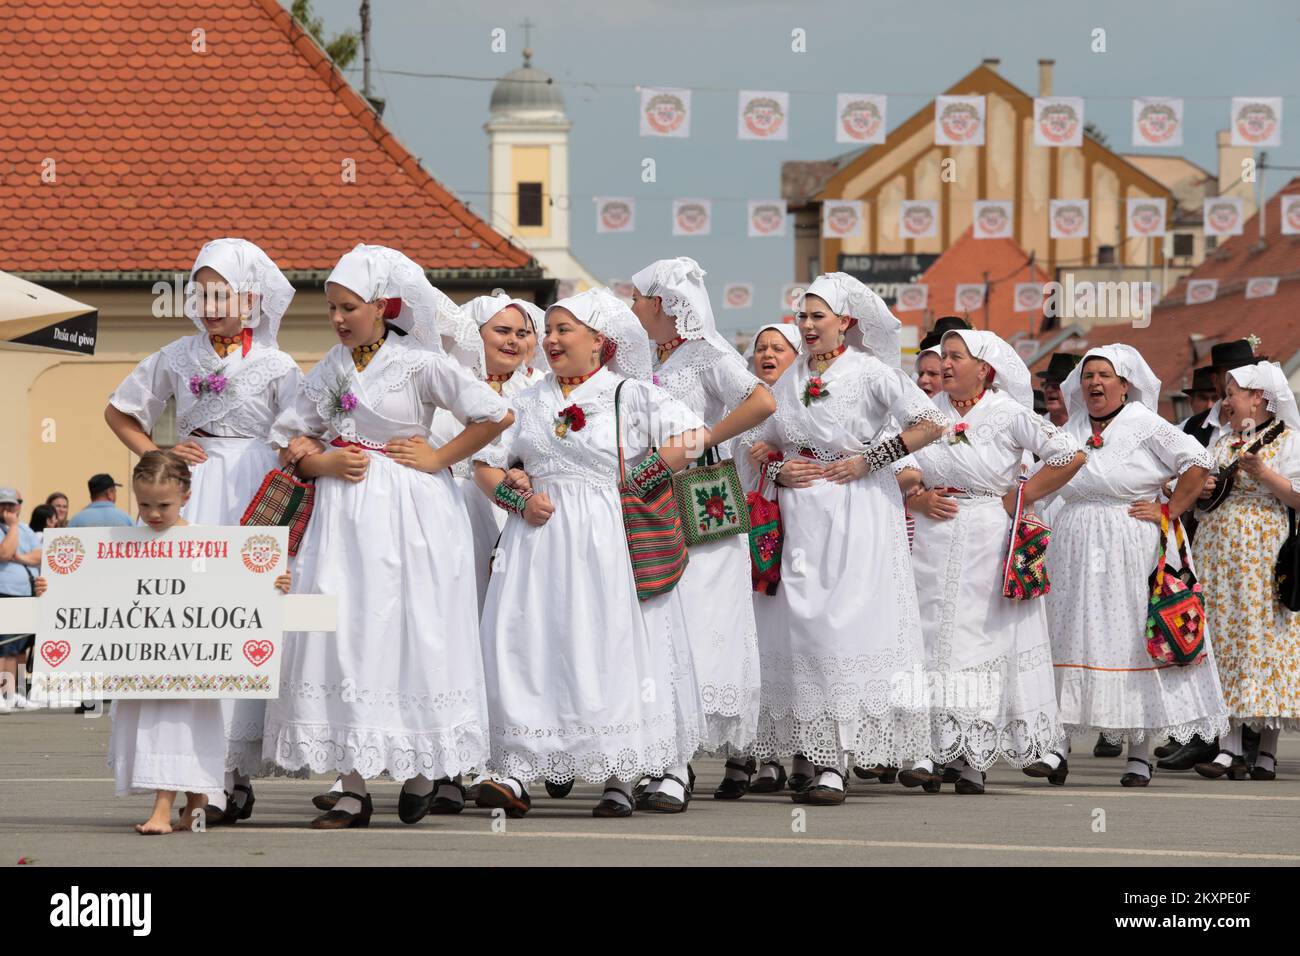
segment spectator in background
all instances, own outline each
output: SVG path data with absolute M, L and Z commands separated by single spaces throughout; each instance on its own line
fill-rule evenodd
M 132 527 L 136 522 L 127 514 L 115 506 L 117 490 L 121 486 L 108 474 L 97 474 L 88 481 L 88 487 L 91 503 L 68 521 L 66 526 L 72 528 L 105 527 Z
M 35 507 L 32 512 L 29 525 L 43 546 L 43 533 L 48 528 L 57 528 L 56 520 L 57 520 L 55 509 L 46 503 Z
M 0 488 L 0 530 L 4 531 L 0 543 L 0 599 L 15 597 L 29 597 L 33 594 L 32 582 L 40 566 L 41 556 L 40 544 L 31 528 L 19 521 L 22 500 L 14 488 Z M 38 709 L 39 705 L 28 701 L 21 681 L 25 655 L 34 642 L 34 634 L 0 634 L 0 714 L 6 714 L 14 710 Z
M 1071 353 L 1057 352 L 1052 354 L 1046 369 L 1035 374 L 1040 378 L 1046 409 L 1046 416 L 1051 423 L 1059 428 L 1064 426 L 1069 417 L 1061 389 L 1062 384 L 1079 362 L 1081 356 Z
M 55 520 L 48 522 L 46 527 L 66 527 L 68 522 L 69 500 L 63 492 L 54 492 L 47 497 L 45 504 L 51 507 L 55 514 Z

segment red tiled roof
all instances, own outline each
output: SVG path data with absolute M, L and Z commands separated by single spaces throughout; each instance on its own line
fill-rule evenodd
M 988 329 L 1006 339 L 1017 333 L 1036 332 L 1041 322 L 1041 312 L 1019 313 L 1014 311 L 1015 284 L 1025 282 L 1046 283 L 1051 278 L 1037 266 L 1025 267 L 1030 256 L 1012 239 L 974 239 L 972 227 L 968 229 L 934 261 L 918 281 L 928 287 L 929 310 L 933 316 L 959 315 L 965 318 L 977 329 Z M 985 307 L 968 314 L 956 308 L 956 288 L 958 284 L 985 282 L 986 273 L 990 285 Z M 920 312 L 901 312 L 898 317 L 905 323 L 919 321 Z
M 1264 248 L 1259 249 L 1258 214 L 1245 224 L 1243 234 L 1225 240 L 1204 262 L 1174 288 L 1153 311 L 1149 328 L 1134 328 L 1131 324 L 1096 326 L 1084 334 L 1088 347 L 1119 342 L 1129 344 L 1140 350 L 1162 383 L 1165 396 L 1173 395 L 1190 383 L 1192 368 L 1207 363 L 1209 344 L 1257 335 L 1261 341 L 1258 351 L 1285 366 L 1300 350 L 1300 235 L 1281 235 L 1280 215 L 1281 195 L 1300 194 L 1300 177 L 1292 180 L 1266 204 Z M 1186 306 L 1186 282 L 1202 278 L 1218 278 L 1219 286 L 1215 301 Z M 1245 300 L 1243 293 L 1246 280 L 1256 277 L 1277 277 L 1281 280 L 1274 296 Z M 1199 360 L 1193 344 L 1198 335 L 1201 344 Z
M 0 46 L 0 269 L 19 272 L 168 271 L 187 269 L 203 241 L 234 234 L 256 241 L 286 270 L 325 271 L 357 240 L 394 245 L 432 270 L 519 270 L 529 267 L 533 258 L 476 216 L 426 172 L 276 0 L 7 0 Z M 355 183 L 342 181 L 345 161 L 355 160 Z M 194 52 L 196 29 L 205 31 L 206 52 Z M 48 166 L 55 181 L 42 181 Z

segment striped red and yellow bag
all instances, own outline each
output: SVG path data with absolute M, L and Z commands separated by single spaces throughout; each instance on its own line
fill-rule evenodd
M 670 591 L 681 578 L 688 561 L 688 553 L 673 486 L 671 470 L 656 450 L 629 471 L 625 467 L 619 406 L 620 393 L 624 383 L 620 383 L 615 392 L 616 434 L 618 444 L 621 506 L 626 539 L 639 600 L 645 600 Z

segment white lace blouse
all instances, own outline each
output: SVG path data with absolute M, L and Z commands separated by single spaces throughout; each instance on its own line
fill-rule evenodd
M 706 340 L 687 340 L 677 347 L 655 371 L 653 381 L 674 398 L 686 405 L 709 426 L 713 426 L 747 399 L 760 382 L 746 367 L 738 355 L 727 356 Z
M 1212 468 L 1210 454 L 1196 440 L 1142 404 L 1130 401 L 1101 433 L 1101 448 L 1086 448 L 1088 461 L 1058 493 L 1063 501 L 1106 501 L 1125 504 L 1143 500 L 1154 500 L 1166 482 L 1193 467 Z M 1092 436 L 1090 420 L 1086 416 L 1069 420 L 1064 428 L 1081 446 Z

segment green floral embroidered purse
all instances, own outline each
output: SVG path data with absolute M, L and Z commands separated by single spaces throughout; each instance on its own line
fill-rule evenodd
M 696 466 L 681 471 L 673 476 L 674 490 L 688 547 L 739 534 L 748 535 L 751 529 L 749 510 L 734 461 L 718 459 L 714 448 L 709 448 Z

